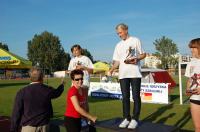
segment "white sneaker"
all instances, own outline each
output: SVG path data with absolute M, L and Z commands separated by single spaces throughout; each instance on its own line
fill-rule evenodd
M 120 123 L 119 127 L 122 128 L 126 128 L 129 124 L 130 120 L 129 122 L 127 119 L 125 119 Z
M 133 119 L 132 119 L 128 126 L 128 129 L 135 129 L 138 125 L 137 121 Z

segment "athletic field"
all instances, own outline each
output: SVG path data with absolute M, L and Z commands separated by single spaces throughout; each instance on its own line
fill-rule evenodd
M 141 114 L 140 119 L 142 121 L 156 123 L 164 124 L 178 127 L 183 131 L 194 131 L 191 116 L 190 116 L 188 100 L 186 96 L 183 97 L 184 103 L 183 105 L 179 105 L 179 92 L 178 85 L 171 91 L 169 96 L 170 102 L 168 105 L 162 104 L 151 104 L 143 103 L 142 106 Z M 17 91 L 25 86 L 30 83 L 30 81 L 26 79 L 22 80 L 0 80 L 0 116 L 9 116 L 11 115 L 14 99 Z M 101 99 L 97 99 L 89 97 L 90 112 L 93 114 L 98 116 L 99 121 L 113 118 L 122 116 L 122 107 L 121 100 Z M 65 98 L 67 90 L 70 86 L 71 82 L 67 77 L 66 81 L 65 90 L 61 96 L 57 99 L 53 100 L 54 117 L 53 117 L 52 121 L 62 121 L 63 119 L 63 114 L 65 110 Z M 50 79 L 43 81 L 54 87 L 57 87 L 60 82 L 61 79 L 55 78 L 50 78 Z M 110 130 L 101 129 L 97 129 L 97 131 L 104 132 L 108 131 Z M 179 77 L 175 76 L 173 77 L 177 83 L 178 84 L 178 78 Z M 100 79 L 96 78 L 92 78 L 91 82 L 92 81 L 97 81 Z M 185 88 L 185 78 L 183 78 L 183 88 Z M 64 132 L 64 128 L 62 126 L 59 130 Z

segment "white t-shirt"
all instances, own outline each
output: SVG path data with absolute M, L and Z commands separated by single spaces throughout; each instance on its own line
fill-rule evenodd
M 81 56 L 79 57 L 75 57 L 71 59 L 69 65 L 68 70 L 71 70 L 69 71 L 76 69 L 76 66 L 79 65 L 77 64 L 82 65 L 89 68 L 93 69 L 93 64 L 90 59 L 86 56 Z M 82 71 L 84 72 L 83 83 L 83 85 L 88 87 L 89 89 L 90 83 L 90 75 L 87 70 Z
M 124 61 L 125 60 L 128 58 L 132 57 L 136 57 L 140 54 L 143 54 L 144 52 L 144 51 L 141 46 L 141 43 L 139 39 L 135 37 L 129 37 L 129 38 L 124 41 L 125 40 L 121 40 L 116 46 L 114 51 L 113 58 L 114 61 L 118 61 L 120 62 L 119 69 L 119 79 L 128 78 L 140 78 L 142 77 L 141 72 L 140 66 L 140 62 L 134 65 L 135 64 L 125 64 Z
M 190 78 L 191 80 L 190 88 L 192 89 L 196 88 L 200 88 L 200 59 L 194 58 L 193 59 L 192 57 L 191 62 L 188 63 L 186 68 L 185 75 L 185 76 Z M 200 95 L 193 95 L 189 98 L 193 100 L 199 100 L 200 102 Z

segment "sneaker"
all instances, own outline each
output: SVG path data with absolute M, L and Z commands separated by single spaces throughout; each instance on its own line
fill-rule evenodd
M 129 122 L 127 119 L 125 119 L 120 123 L 119 128 L 126 128 L 129 124 L 130 120 Z
M 132 119 L 128 126 L 128 129 L 134 129 L 138 126 L 138 122 L 136 120 Z

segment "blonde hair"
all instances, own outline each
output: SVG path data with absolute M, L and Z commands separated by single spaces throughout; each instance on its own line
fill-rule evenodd
M 31 81 L 34 82 L 39 82 L 43 81 L 43 73 L 41 69 L 41 68 L 36 67 L 32 67 L 29 72 L 30 78 Z
M 200 56 L 200 38 L 196 38 L 196 39 L 191 40 L 189 44 L 188 43 L 189 48 L 197 48 L 198 49 L 198 53 Z

